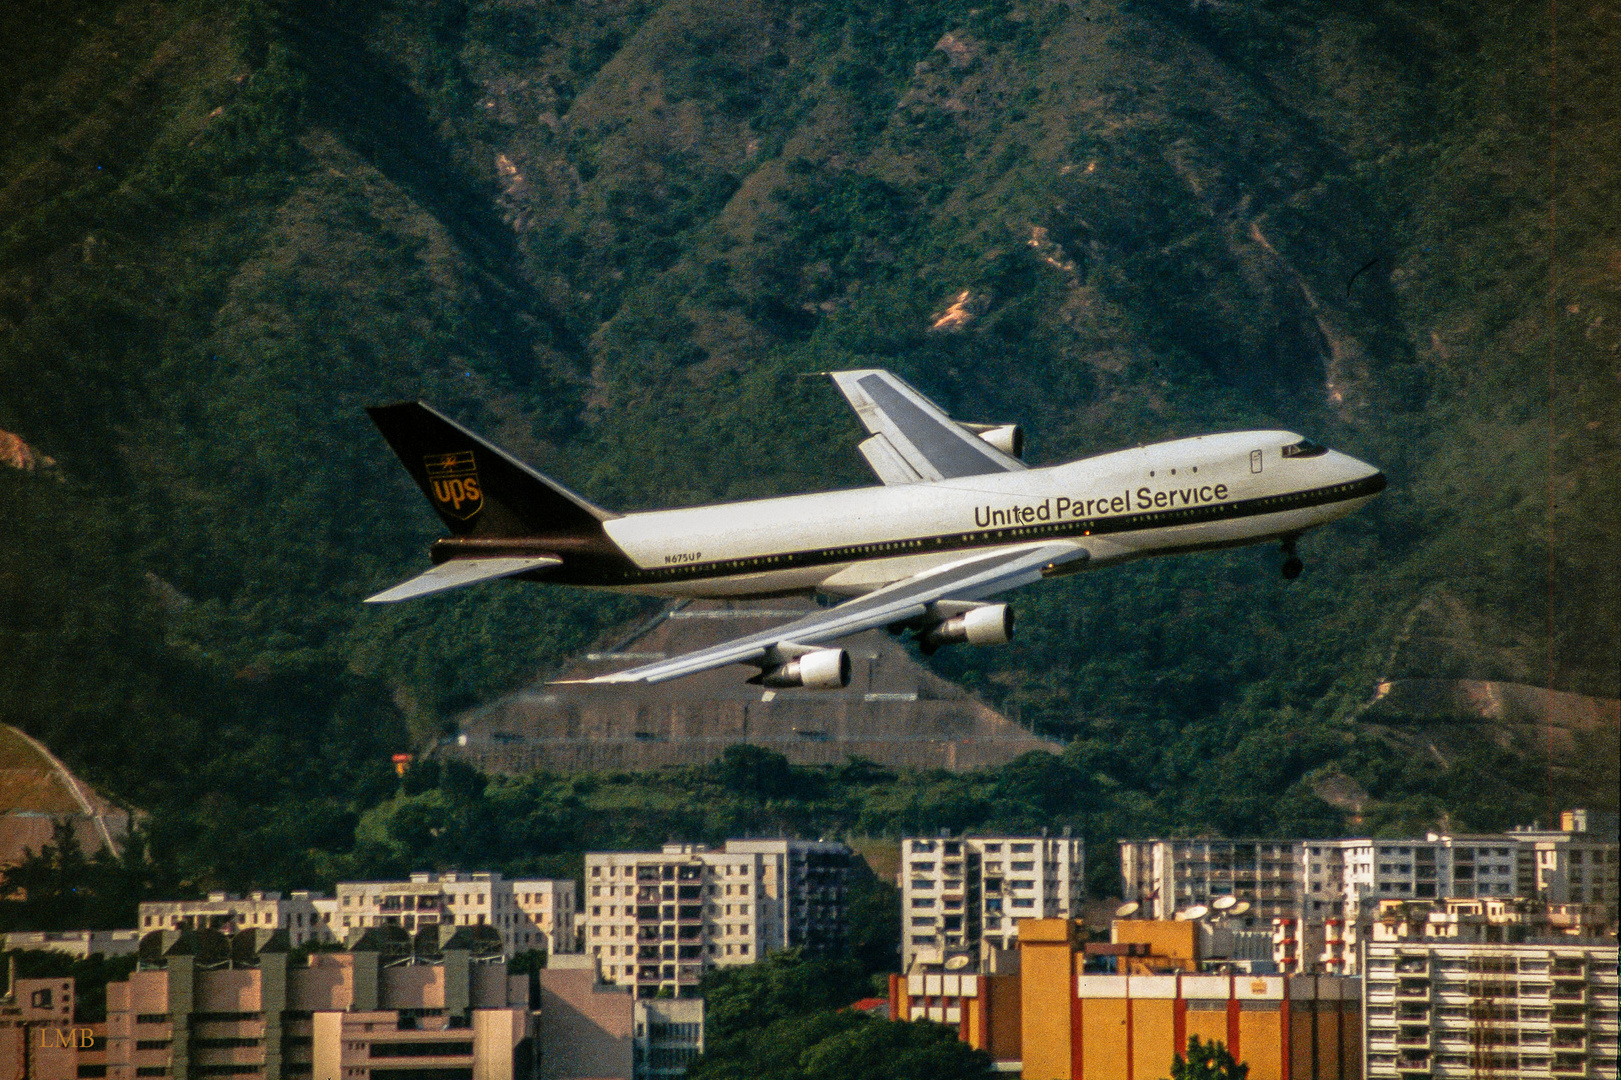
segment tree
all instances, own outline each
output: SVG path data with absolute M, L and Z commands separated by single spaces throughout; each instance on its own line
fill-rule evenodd
M 1249 1065 L 1238 1063 L 1220 1040 L 1204 1042 L 1196 1034 L 1189 1039 L 1186 1057 L 1179 1054 L 1174 1057 L 1170 1080 L 1248 1080 Z
M 891 1021 L 867 1018 L 805 1049 L 800 1061 L 805 1080 L 966 1080 L 991 1076 L 991 1059 L 986 1053 L 963 1044 L 951 1028 L 935 1023 Z
M 751 965 L 713 971 L 705 976 L 702 992 L 706 1002 L 706 1041 L 713 1046 L 738 1036 L 751 1037 L 781 1017 L 811 1014 L 820 1010 L 837 1009 L 859 998 L 865 989 L 862 971 L 854 964 L 844 961 L 806 957 L 798 949 L 776 952 Z
M 23 858 L 0 873 L 0 930 L 34 930 L 105 929 L 133 924 L 140 899 L 147 893 L 144 838 L 136 832 L 127 837 L 122 857 L 101 849 L 86 857 L 71 824 L 58 820 L 53 827 L 53 843 L 42 845 L 38 853 L 25 849 Z
M 790 1015 L 709 1048 L 687 1073 L 691 1080 L 980 1080 L 993 1076 L 990 1056 L 961 1042 L 952 1029 L 936 1023 L 881 1020 L 854 1010 L 824 1011 Z

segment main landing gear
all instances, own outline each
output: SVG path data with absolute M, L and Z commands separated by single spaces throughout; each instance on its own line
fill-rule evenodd
M 1285 557 L 1280 569 L 1284 580 L 1294 580 L 1300 575 L 1304 568 L 1304 563 L 1296 553 L 1296 538 L 1288 537 L 1281 542 L 1281 550 Z

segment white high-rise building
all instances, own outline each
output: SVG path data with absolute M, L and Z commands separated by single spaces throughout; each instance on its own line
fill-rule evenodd
M 1617 957 L 1615 944 L 1553 939 L 1513 944 L 1420 940 L 1367 942 L 1364 979 L 1365 1075 L 1371 1080 L 1400 1080 L 1411 1077 L 1615 1077 L 1617 1073 Z
M 1615 814 L 1596 815 L 1582 809 L 1563 813 L 1560 830 L 1516 829 L 1510 835 L 1518 842 L 1517 895 L 1540 898 L 1551 904 L 1582 904 L 1602 909 L 1612 921 L 1616 919 L 1621 893 L 1621 880 L 1617 880 L 1621 864 L 1621 844 L 1617 843 Z
M 1512 835 L 1451 835 L 1430 834 L 1422 840 L 1370 840 L 1300 841 L 1301 917 L 1310 920 L 1335 917 L 1359 919 L 1382 899 L 1421 900 L 1507 897 L 1516 895 L 1516 871 L 1519 844 Z
M 1613 919 L 1617 898 L 1618 844 L 1613 834 L 1586 831 L 1586 814 L 1566 813 L 1563 830 L 1520 830 L 1495 834 L 1432 834 L 1413 839 L 1235 840 L 1206 838 L 1121 840 L 1121 864 L 1126 899 L 1142 902 L 1144 914 L 1163 919 L 1227 895 L 1250 902 L 1252 919 L 1294 918 L 1306 924 L 1341 919 L 1347 926 L 1364 919 L 1381 900 L 1487 899 L 1520 896 L 1560 904 L 1605 905 Z
M 1300 842 L 1280 839 L 1245 839 L 1192 838 L 1169 840 L 1120 841 L 1125 898 L 1142 904 L 1143 914 L 1156 919 L 1172 919 L 1177 913 L 1228 896 L 1250 903 L 1247 919 L 1253 924 L 1296 915 L 1300 896 Z
M 660 852 L 595 852 L 586 854 L 582 925 L 586 950 L 600 960 L 605 981 L 636 988 L 637 996 L 652 997 L 664 990 L 681 997 L 693 995 L 704 972 L 712 968 L 750 964 L 767 953 L 786 948 L 805 948 L 808 952 L 838 954 L 845 938 L 845 907 L 852 853 L 842 842 L 779 840 L 730 840 L 718 852 L 700 844 L 666 844 Z
M 1066 918 L 1078 915 L 1085 892 L 1085 841 L 1066 835 L 1062 837 L 1018 836 L 903 838 L 901 855 L 902 931 L 903 970 L 910 971 L 914 963 L 940 963 L 959 954 L 981 962 L 994 950 L 1016 947 L 1019 921 L 1026 918 Z

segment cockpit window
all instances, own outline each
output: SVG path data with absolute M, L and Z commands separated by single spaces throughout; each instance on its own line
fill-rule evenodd
M 1307 457 L 1319 456 L 1326 453 L 1328 448 L 1309 439 L 1303 439 L 1299 442 L 1282 448 L 1282 456 L 1286 458 Z

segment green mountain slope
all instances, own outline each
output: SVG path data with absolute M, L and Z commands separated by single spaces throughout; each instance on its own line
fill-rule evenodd
M 1258 549 L 1160 562 L 1060 582 L 1018 597 L 1023 637 L 1000 651 L 943 653 L 934 663 L 1072 748 L 1068 760 L 1104 794 L 1111 829 L 1341 827 L 1344 815 L 1310 793 L 1325 771 L 1353 776 L 1391 820 L 1503 825 L 1575 799 L 1615 802 L 1603 783 L 1548 789 L 1534 757 L 1492 749 L 1444 766 L 1415 760 L 1356 721 L 1379 677 L 1501 679 L 1616 697 L 1620 600 L 1613 568 L 1617 337 L 1615 36 L 1601 13 L 1528 4 L 1159 3 L 529 3 L 518 0 L 193 0 L 167 5 L 80 0 L 7 5 L 0 29 L 0 427 L 32 448 L 34 469 L 0 467 L 0 708 L 108 789 L 152 810 L 153 849 L 186 880 L 293 880 L 351 846 L 359 817 L 394 792 L 389 753 L 432 743 L 450 713 L 530 677 L 645 605 L 557 591 L 492 587 L 379 612 L 356 601 L 416 569 L 436 526 L 365 420 L 361 405 L 408 396 L 429 399 L 610 506 L 632 508 L 865 483 L 855 424 L 818 369 L 890 366 L 965 417 L 1023 421 L 1037 462 L 1199 431 L 1267 424 L 1304 431 L 1385 467 L 1393 486 L 1377 506 L 1306 541 L 1307 577 L 1287 586 Z

